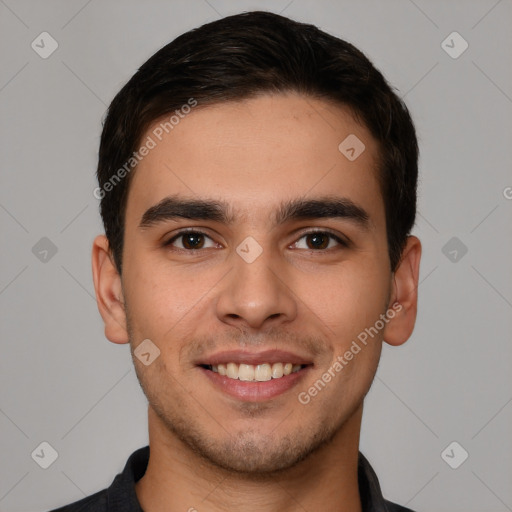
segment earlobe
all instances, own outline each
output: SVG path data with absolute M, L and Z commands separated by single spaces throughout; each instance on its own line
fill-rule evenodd
M 126 324 L 126 315 L 121 278 L 114 263 L 107 238 L 103 235 L 98 235 L 93 242 L 92 255 L 92 263 L 93 277 L 97 303 L 99 311 L 103 319 L 105 326 L 105 335 L 111 342 L 120 344 L 128 343 L 129 339 Z
M 393 310 L 394 314 L 386 325 L 383 335 L 384 341 L 391 345 L 396 346 L 400 345 L 406 342 L 412 334 L 416 320 L 418 295 L 419 270 L 421 255 L 421 242 L 416 236 L 409 236 L 403 251 L 401 260 L 393 276 L 393 287 L 389 305 L 387 311 Z

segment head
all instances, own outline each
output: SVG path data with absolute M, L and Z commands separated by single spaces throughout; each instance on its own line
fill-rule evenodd
M 351 44 L 304 24 L 271 13 L 255 12 L 228 17 L 183 34 L 151 57 L 116 95 L 107 113 L 100 144 L 97 189 L 106 236 L 96 238 L 93 253 L 94 279 L 99 307 L 110 341 L 130 344 L 133 352 L 147 338 L 160 354 L 147 366 L 134 356 L 137 375 L 160 427 L 212 463 L 234 471 L 263 472 L 282 470 L 303 460 L 341 431 L 360 410 L 378 365 L 382 341 L 398 346 L 411 335 L 416 315 L 416 292 L 420 254 L 420 242 L 409 234 L 415 220 L 418 148 L 414 127 L 407 109 L 372 63 Z M 288 357 L 303 365 L 290 388 L 274 396 L 241 399 L 220 389 L 211 368 L 228 357 L 258 361 L 262 351 L 268 352 L 269 362 Z M 315 392 L 303 394 L 322 379 Z M 350 350 L 354 357 L 342 358 Z

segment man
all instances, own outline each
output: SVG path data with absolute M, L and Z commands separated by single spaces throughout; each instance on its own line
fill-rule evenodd
M 95 291 L 107 338 L 114 343 L 129 343 L 139 381 L 149 403 L 149 446 L 136 451 L 108 489 L 59 510 L 172 512 L 179 511 L 407 511 L 383 498 L 375 473 L 358 449 L 364 398 L 377 370 L 383 341 L 397 346 L 409 339 L 415 323 L 421 244 L 410 232 L 415 220 L 418 148 L 414 127 L 407 109 L 367 58 L 353 46 L 315 28 L 271 13 L 251 12 L 222 19 L 186 33 L 153 55 L 121 90 L 111 104 L 101 137 L 97 189 L 106 235 L 95 238 L 92 257 Z

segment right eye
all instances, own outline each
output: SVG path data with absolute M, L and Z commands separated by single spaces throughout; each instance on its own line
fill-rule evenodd
M 174 247 L 180 250 L 189 252 L 207 248 L 215 247 L 215 244 L 211 238 L 205 233 L 195 230 L 189 229 L 180 232 L 164 243 L 164 247 Z M 205 239 L 211 240 L 213 244 L 209 247 L 205 247 Z M 182 239 L 181 241 L 176 247 L 175 241 Z

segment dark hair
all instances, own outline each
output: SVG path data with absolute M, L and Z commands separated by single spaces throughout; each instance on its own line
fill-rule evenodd
M 187 32 L 162 48 L 143 65 L 118 93 L 109 107 L 102 131 L 97 172 L 101 202 L 101 215 L 117 269 L 121 273 L 125 212 L 131 174 L 125 163 L 135 167 L 134 155 L 149 127 L 164 116 L 194 101 L 200 106 L 250 98 L 261 94 L 295 92 L 347 106 L 356 118 L 365 125 L 380 145 L 378 177 L 385 205 L 388 247 L 391 269 L 395 270 L 415 219 L 418 157 L 418 146 L 414 126 L 406 106 L 366 56 L 351 44 L 324 32 L 312 25 L 297 22 L 270 12 L 253 11 L 223 18 Z

